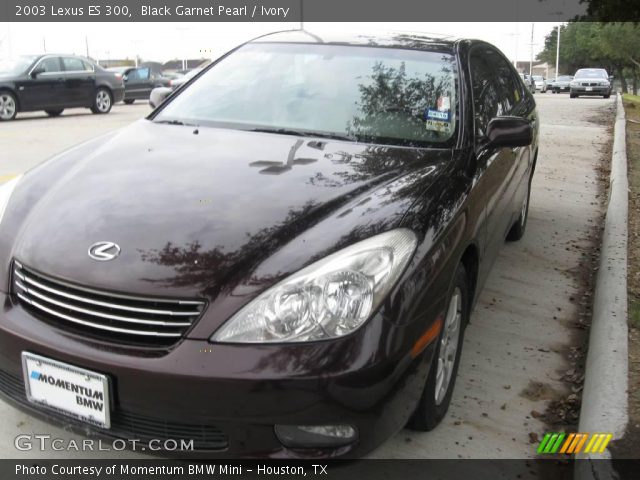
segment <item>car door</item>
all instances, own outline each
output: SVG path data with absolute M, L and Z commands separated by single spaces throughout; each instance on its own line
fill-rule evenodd
M 60 57 L 56 56 L 45 56 L 38 61 L 31 69 L 27 78 L 17 84 L 17 88 L 19 97 L 24 110 L 35 110 L 49 108 L 56 108 L 64 105 L 64 76 Z
M 126 97 L 132 99 L 145 99 L 149 98 L 151 90 L 152 90 L 150 74 L 150 68 L 146 67 L 140 67 L 130 70 L 127 74 L 125 82 L 126 93 Z
M 517 168 L 518 158 L 518 149 L 503 147 L 499 148 L 491 147 L 488 143 L 486 135 L 488 124 L 493 118 L 512 114 L 516 104 L 516 97 L 521 97 L 522 94 L 514 79 L 502 79 L 503 70 L 495 71 L 502 64 L 496 59 L 503 58 L 496 50 L 483 44 L 473 48 L 469 57 L 469 63 L 472 85 L 474 116 L 474 145 L 477 167 L 480 173 L 476 189 L 481 192 L 485 208 L 485 231 L 484 260 L 480 274 L 482 282 L 486 277 L 503 243 L 512 219 L 512 211 L 510 199 L 512 182 Z M 518 87 L 518 94 L 514 92 Z
M 91 106 L 93 99 L 93 95 L 95 91 L 95 73 L 92 66 L 78 57 L 62 57 L 65 81 L 65 107 L 70 107 Z

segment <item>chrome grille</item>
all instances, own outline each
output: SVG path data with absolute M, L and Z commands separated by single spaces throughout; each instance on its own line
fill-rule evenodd
M 35 312 L 39 317 L 54 323 L 64 328 L 76 329 L 111 339 L 128 339 L 134 342 L 169 344 L 180 339 L 199 317 L 204 309 L 206 303 L 201 300 L 187 300 L 130 296 L 87 288 L 58 280 L 35 271 L 14 260 L 13 271 L 13 292 L 23 307 Z

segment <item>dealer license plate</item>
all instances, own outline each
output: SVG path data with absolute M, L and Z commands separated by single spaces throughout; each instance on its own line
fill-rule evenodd
M 96 426 L 104 428 L 110 428 L 110 414 L 109 381 L 105 375 L 30 353 L 22 352 L 22 359 L 27 399 L 33 403 Z

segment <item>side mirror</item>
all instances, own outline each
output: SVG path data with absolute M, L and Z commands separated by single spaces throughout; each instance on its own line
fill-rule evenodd
M 40 67 L 33 70 L 30 75 L 32 78 L 36 78 L 39 75 L 45 72 L 45 69 L 41 67 Z
M 152 108 L 155 108 L 165 101 L 168 96 L 172 93 L 172 89 L 167 87 L 157 87 L 152 90 L 149 99 L 149 103 Z
M 609 76 L 609 81 L 613 81 L 614 80 L 614 76 L 612 75 Z
M 122 77 L 122 79 L 124 82 L 128 81 L 128 75 L 124 74 Z
M 489 142 L 489 146 L 496 147 L 517 147 L 528 146 L 532 143 L 533 137 L 533 129 L 529 121 L 521 117 L 507 116 L 493 118 L 488 125 L 486 135 Z

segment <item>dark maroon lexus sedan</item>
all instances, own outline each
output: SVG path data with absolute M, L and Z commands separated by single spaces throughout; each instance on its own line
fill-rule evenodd
M 518 240 L 524 233 L 538 141 L 538 123 L 534 100 L 505 56 L 488 43 L 469 40 L 447 41 L 407 35 L 326 39 L 300 31 L 261 37 L 230 52 L 169 97 L 145 119 L 62 153 L 0 188 L 0 389 L 4 398 L 31 413 L 76 430 L 124 440 L 188 440 L 201 455 L 302 458 L 363 455 L 404 427 L 430 431 L 445 416 L 453 391 L 466 322 L 504 238 Z

